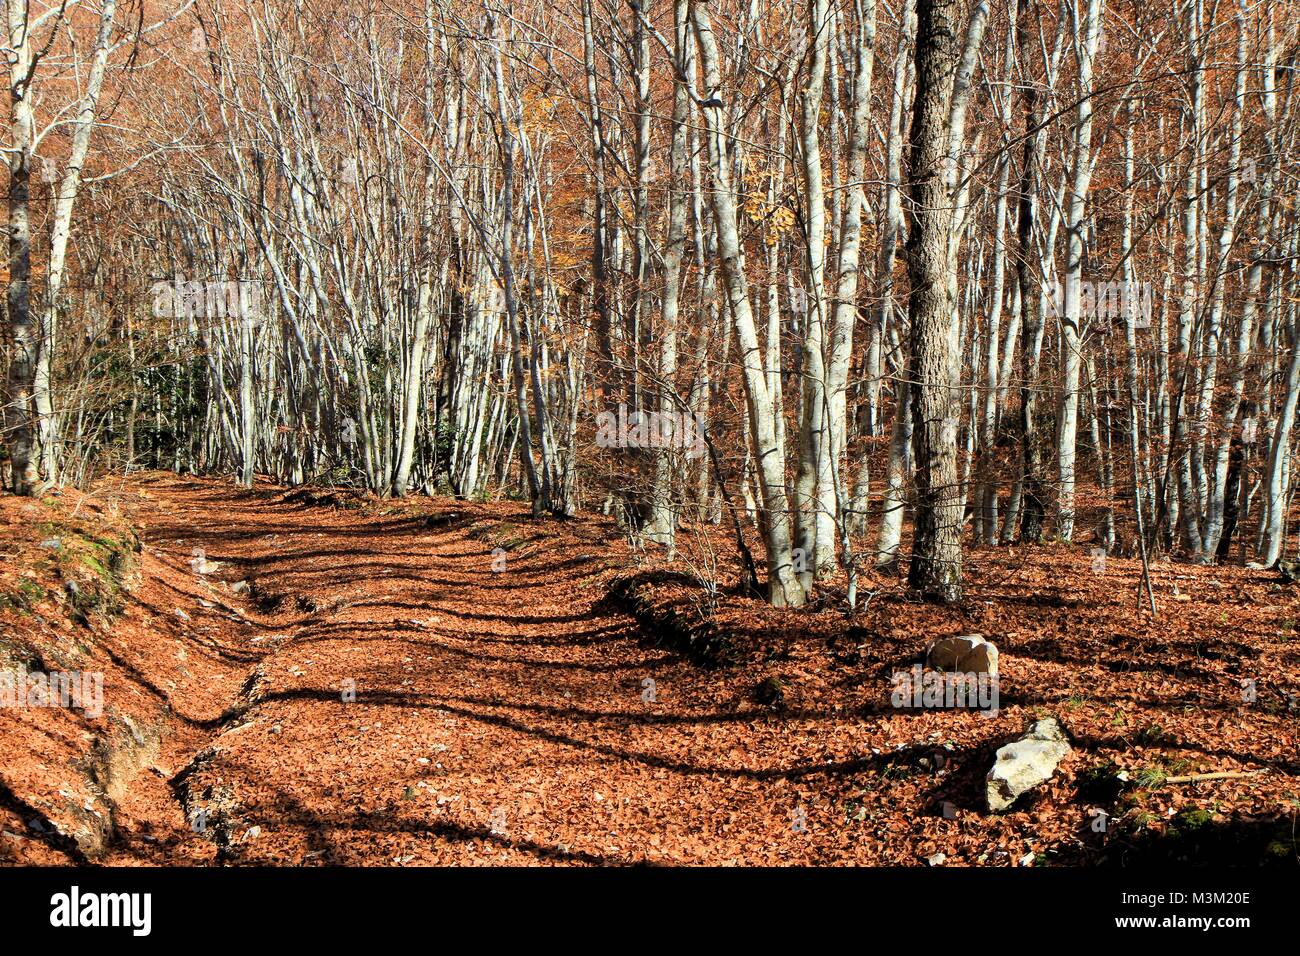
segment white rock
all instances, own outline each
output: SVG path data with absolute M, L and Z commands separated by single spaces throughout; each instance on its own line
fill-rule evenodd
M 997 674 L 998 670 L 998 652 L 996 646 L 984 639 L 981 634 L 938 639 L 930 644 L 926 652 L 926 666 L 935 670 Z
M 999 749 L 996 755 L 996 761 L 986 779 L 986 796 L 989 809 L 993 812 L 1004 812 L 1023 794 L 1051 778 L 1061 761 L 1071 751 L 1063 729 L 1055 717 L 1036 721 L 1022 738 Z

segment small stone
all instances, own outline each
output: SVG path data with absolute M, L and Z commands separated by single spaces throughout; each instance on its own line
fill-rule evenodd
M 62 548 L 62 543 L 60 538 L 51 538 L 40 541 L 40 547 L 54 550 L 58 550 Z
M 175 616 L 184 621 L 189 621 L 191 620 L 190 616 L 183 610 L 178 608 L 174 612 Z
M 986 797 L 989 809 L 993 812 L 1006 811 L 1020 796 L 1051 778 L 1062 760 L 1071 750 L 1064 731 L 1057 719 L 1049 717 L 1035 722 L 1023 737 L 998 749 L 995 763 L 986 778 Z
M 203 576 L 214 573 L 219 570 L 224 566 L 221 562 L 208 560 L 206 557 L 196 557 L 191 560 L 192 569 L 195 574 Z

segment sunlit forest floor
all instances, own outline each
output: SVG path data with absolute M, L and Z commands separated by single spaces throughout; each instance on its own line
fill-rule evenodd
M 0 708 L 0 861 L 13 863 L 418 865 L 655 864 L 1112 865 L 1157 860 L 1292 864 L 1300 858 L 1300 592 L 1271 571 L 1159 561 L 1152 569 L 1158 616 L 1139 609 L 1137 560 L 1092 557 L 1088 545 L 973 549 L 965 605 L 944 609 L 911 601 L 898 579 L 864 578 L 857 612 L 847 613 L 834 581 L 820 607 L 780 612 L 736 592 L 727 529 L 686 529 L 676 558 L 632 547 L 610 519 L 534 520 L 523 504 L 369 497 L 149 473 L 35 501 L 0 498 L 0 668 L 103 672 L 103 714 L 64 708 Z M 915 666 L 934 637 L 980 633 L 1001 650 L 998 711 L 894 707 L 891 678 Z M 1003 815 L 987 812 L 983 784 L 997 749 L 1048 714 L 1060 720 L 1073 747 L 1052 778 Z

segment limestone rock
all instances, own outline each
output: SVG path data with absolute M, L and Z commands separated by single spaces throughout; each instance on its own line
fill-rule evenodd
M 1062 760 L 1071 750 L 1063 729 L 1057 719 L 1049 717 L 1035 722 L 1023 737 L 997 750 L 995 763 L 986 779 L 986 796 L 989 809 L 993 812 L 1002 812 L 1008 809 L 1020 796 L 1051 778 Z
M 975 634 L 938 639 L 930 644 L 926 653 L 926 666 L 935 670 L 998 674 L 998 652 L 996 646 L 985 640 L 982 635 Z

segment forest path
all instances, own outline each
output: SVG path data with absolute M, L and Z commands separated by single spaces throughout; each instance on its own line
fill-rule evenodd
M 844 857 L 846 833 L 839 826 L 819 835 L 802 819 L 837 812 L 834 806 L 811 807 L 828 771 L 853 772 L 818 751 L 840 715 L 794 720 L 719 705 L 719 676 L 640 641 L 631 620 L 605 604 L 600 572 L 623 563 L 624 547 L 607 521 L 540 522 L 518 505 L 428 501 L 388 508 L 380 501 L 358 509 L 310 504 L 278 489 L 242 491 L 226 483 L 152 476 L 133 481 L 147 544 L 173 561 L 189 560 L 195 548 L 220 565 L 209 577 L 252 584 L 245 616 L 233 625 L 250 648 L 264 653 L 234 710 L 207 748 L 172 782 L 189 818 L 198 814 L 223 861 L 276 864 L 489 864 L 645 862 L 767 863 Z

